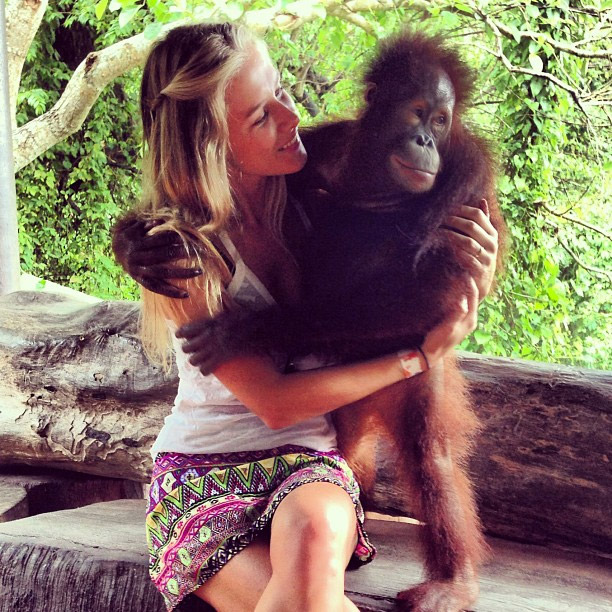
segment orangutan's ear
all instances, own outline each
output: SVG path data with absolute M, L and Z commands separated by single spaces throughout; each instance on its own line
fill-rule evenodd
M 377 89 L 376 83 L 367 83 L 364 95 L 365 100 L 368 105 L 373 103 Z

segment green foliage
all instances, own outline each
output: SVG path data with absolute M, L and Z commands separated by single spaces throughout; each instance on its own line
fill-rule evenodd
M 515 32 L 514 37 L 502 40 L 503 51 L 509 62 L 523 72 L 511 72 L 497 61 L 481 86 L 494 100 L 489 109 L 492 124 L 497 123 L 496 138 L 501 144 L 503 175 L 499 185 L 499 193 L 512 238 L 506 273 L 495 296 L 488 299 L 482 309 L 482 329 L 465 342 L 467 348 L 481 352 L 605 368 L 612 367 L 611 343 L 612 259 L 609 230 L 610 226 L 610 176 L 605 167 L 610 161 L 610 120 L 596 103 L 582 102 L 580 107 L 572 94 L 541 74 L 548 74 L 580 92 L 583 98 L 595 100 L 600 96 L 610 70 L 610 60 L 587 59 L 568 53 L 561 55 L 547 40 L 578 41 L 596 28 L 597 15 L 558 3 L 546 8 L 528 5 L 526 9 L 500 13 L 496 18 Z M 489 48 L 495 48 L 496 42 L 489 31 L 482 38 Z M 519 34 L 527 30 L 540 33 L 536 41 Z M 587 221 L 594 229 L 586 228 L 575 221 Z
M 402 8 L 356 13 L 352 21 L 328 14 L 323 1 L 261 0 L 237 2 L 193 0 L 59 0 L 45 17 L 46 21 L 30 52 L 19 99 L 19 119 L 21 123 L 49 109 L 72 72 L 53 46 L 58 26 L 83 26 L 94 35 L 97 48 L 141 30 L 153 40 L 164 23 L 178 19 L 240 19 L 259 10 L 281 8 L 304 23 L 295 31 L 271 29 L 266 38 L 284 79 L 301 110 L 304 124 L 323 118 L 352 115 L 364 95 L 357 77 L 364 60 L 372 53 L 377 39 L 407 24 L 420 30 L 443 31 L 448 39 L 460 46 L 478 74 L 478 91 L 469 120 L 499 145 L 500 170 L 499 197 L 510 229 L 511 243 L 505 271 L 494 292 L 481 306 L 479 328 L 462 346 L 483 353 L 604 368 L 612 368 L 611 289 L 610 198 L 612 169 L 609 83 L 610 57 L 583 57 L 570 49 L 609 49 L 611 6 L 600 1 L 502 4 L 491 0 L 434 0 L 418 10 L 409 3 L 395 3 Z M 109 231 L 115 217 L 138 198 L 137 176 L 139 140 L 136 101 L 137 73 L 120 78 L 101 97 L 81 131 L 21 171 L 18 177 L 23 269 L 104 297 L 134 296 L 134 286 L 114 264 L 109 247 Z
M 51 149 L 20 171 L 16 178 L 22 267 L 24 271 L 106 299 L 135 299 L 138 295 L 137 285 L 124 274 L 114 261 L 110 247 L 110 230 L 117 216 L 133 204 L 139 193 L 138 173 L 140 140 L 138 126 L 133 119 L 139 115 L 136 102 L 138 74 L 129 74 L 117 80 L 102 93 L 79 132 Z M 28 55 L 18 99 L 17 121 L 20 125 L 43 113 L 55 103 L 72 73 L 66 63 L 77 63 L 90 49 L 114 42 L 119 36 L 107 23 L 99 23 L 90 10 L 88 2 L 75 3 L 61 0 L 47 11 L 44 22 Z M 59 37 L 71 29 L 77 34 L 70 44 L 58 44 Z

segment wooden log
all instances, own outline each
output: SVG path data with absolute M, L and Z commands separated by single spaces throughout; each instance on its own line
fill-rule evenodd
M 486 360 L 464 360 L 464 368 L 472 383 L 476 405 L 484 426 L 471 467 L 481 502 L 481 514 L 489 532 L 534 543 L 562 542 L 566 546 L 612 554 L 612 526 L 609 518 L 612 505 L 612 470 L 610 464 L 612 448 L 612 373 L 497 359 L 491 368 Z
M 136 334 L 137 308 L 131 303 L 107 302 L 87 306 L 65 297 L 33 292 L 19 292 L 0 298 L 0 462 L 50 466 L 113 477 L 147 481 L 151 463 L 148 450 L 173 402 L 177 382 L 175 373 L 166 375 L 146 361 Z M 461 363 L 473 387 L 476 407 L 483 423 L 471 469 L 477 486 L 484 524 L 489 532 L 524 541 L 548 542 L 606 553 L 612 552 L 612 535 L 605 511 L 611 506 L 612 474 L 608 464 L 611 445 L 612 373 L 481 356 L 464 355 Z M 409 512 L 409 506 L 383 468 L 371 507 L 384 512 Z M 384 455 L 380 457 L 381 466 L 393 465 Z
M 147 361 L 137 337 L 137 305 L 125 302 L 102 302 L 92 305 L 55 294 L 32 292 L 16 292 L 0 298 L 0 463 L 20 463 L 76 470 L 89 473 L 143 481 L 147 480 L 151 462 L 148 451 L 174 399 L 177 381 L 175 371 L 168 376 Z
M 612 527 L 608 517 L 612 502 L 612 471 L 610 467 L 610 453 L 612 449 L 612 373 L 531 362 L 463 354 L 462 367 L 471 384 L 475 405 L 483 427 L 478 439 L 470 468 L 478 494 L 481 517 L 488 532 L 513 539 L 545 544 L 550 543 L 607 554 L 612 553 Z M 409 514 L 409 505 L 394 485 L 393 462 L 383 451 L 372 508 L 387 513 Z
M 144 497 L 142 484 L 131 480 L 108 478 L 59 470 L 31 468 L 27 466 L 1 466 L 0 471 L 0 523 L 7 522 L 43 513 L 85 506 L 93 503 L 123 499 L 140 499 Z
M 147 577 L 147 553 L 143 526 L 145 506 L 143 501 L 124 500 L 96 504 L 79 509 L 59 511 L 0 525 L 0 611 L 20 612 L 44 610 L 78 612 L 163 612 L 163 601 Z M 474 610 L 481 612 L 608 612 L 612 591 L 610 579 L 611 560 L 589 558 L 580 554 L 552 551 L 542 547 L 488 539 L 494 554 L 481 573 L 481 594 Z M 422 562 L 417 551 L 417 526 L 404 523 L 367 519 L 366 528 L 379 553 L 372 563 L 346 574 L 346 592 L 362 612 L 389 612 L 396 609 L 396 593 L 422 580 Z M 203 612 L 209 609 L 191 596 L 180 608 L 181 612 Z

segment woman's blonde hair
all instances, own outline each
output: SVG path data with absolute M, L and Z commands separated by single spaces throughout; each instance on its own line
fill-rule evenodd
M 222 307 L 224 283 L 228 281 L 229 271 L 215 243 L 215 237 L 239 218 L 230 180 L 232 174 L 225 96 L 228 85 L 247 59 L 254 45 L 263 45 L 245 27 L 224 23 L 181 26 L 173 29 L 152 48 L 144 68 L 141 89 L 141 110 L 144 146 L 143 163 L 143 195 L 140 208 L 141 216 L 163 221 L 153 231 L 171 230 L 178 233 L 204 272 L 197 285 L 202 292 L 198 299 L 204 300 L 209 314 L 214 316 Z M 170 358 L 170 338 L 165 320 L 168 310 L 169 299 L 142 290 L 143 304 L 141 319 L 141 334 L 145 350 L 152 359 L 168 366 Z M 284 177 L 269 177 L 266 196 L 267 219 L 271 228 L 280 236 L 280 226 L 286 198 Z M 181 312 L 181 300 L 173 300 L 170 308 Z

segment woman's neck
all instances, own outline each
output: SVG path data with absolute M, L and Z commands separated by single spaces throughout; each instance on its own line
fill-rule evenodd
M 265 177 L 243 177 L 242 181 L 235 189 L 242 222 L 243 225 L 260 225 L 264 219 L 266 181 Z

